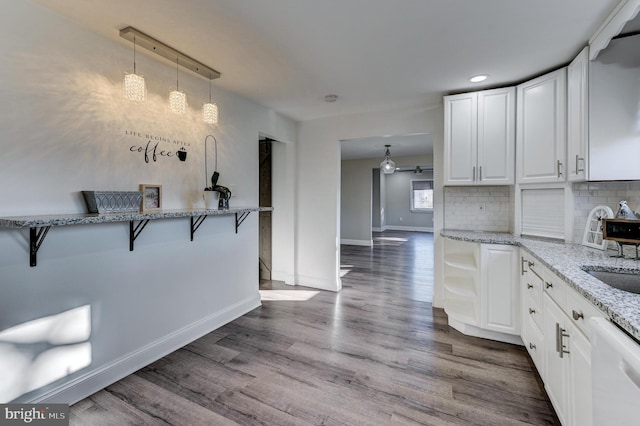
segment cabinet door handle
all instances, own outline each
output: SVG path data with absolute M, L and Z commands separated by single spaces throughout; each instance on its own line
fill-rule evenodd
M 528 309 L 530 314 L 535 314 L 536 311 L 534 310 L 536 309 L 530 308 Z
M 574 310 L 572 310 L 572 315 L 574 320 L 584 319 L 584 314 L 582 312 L 578 312 Z
M 545 287 L 546 289 L 553 288 L 553 284 L 549 282 L 546 282 L 545 280 Z
M 576 154 L 576 162 L 575 167 L 576 171 L 576 175 L 580 172 L 584 171 L 584 168 L 580 169 L 579 166 L 579 161 L 583 161 L 584 164 L 584 158 L 580 158 L 578 154 Z
M 527 285 L 527 289 L 532 289 L 533 287 L 533 285 L 529 283 Z
M 558 352 L 560 358 L 564 358 L 564 354 L 569 354 L 570 352 L 566 350 L 566 347 L 563 342 L 563 338 L 565 337 L 569 337 L 569 334 L 567 334 L 565 329 L 561 328 L 559 323 L 556 323 L 556 352 Z
M 475 182 L 476 180 L 476 168 L 474 165 L 472 168 L 472 181 Z
M 562 175 L 561 169 L 562 165 L 562 162 L 559 160 L 557 160 L 557 176 L 559 179 Z
M 529 344 L 529 348 L 533 350 L 537 349 L 536 348 L 536 345 L 530 342 Z
M 481 182 L 482 180 L 482 166 L 479 166 L 479 177 L 478 181 Z
M 523 257 L 521 257 L 521 275 L 524 275 L 527 271 L 525 269 L 525 264 L 527 263 L 527 259 L 526 259 Z

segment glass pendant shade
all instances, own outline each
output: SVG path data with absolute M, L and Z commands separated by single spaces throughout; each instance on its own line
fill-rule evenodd
M 217 104 L 211 103 L 205 103 L 203 106 L 203 120 L 205 123 L 217 125 L 218 123 L 218 109 Z
M 380 168 L 384 174 L 392 174 L 395 172 L 396 168 L 396 164 L 390 157 L 390 145 L 385 145 L 385 158 L 380 164 Z
M 183 91 L 175 90 L 170 92 L 169 101 L 170 111 L 177 113 L 182 114 L 186 113 L 187 105 L 186 95 Z
M 143 76 L 132 73 L 126 73 L 125 75 L 123 87 L 124 89 L 124 94 L 127 99 L 140 102 L 145 101 L 146 93 L 145 81 Z
M 395 172 L 396 168 L 396 163 L 392 160 L 387 158 L 380 164 L 381 170 L 382 170 L 384 174 L 392 174 Z

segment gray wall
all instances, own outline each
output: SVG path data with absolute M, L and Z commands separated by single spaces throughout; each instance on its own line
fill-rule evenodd
M 410 205 L 408 199 L 404 201 L 393 200 L 394 207 L 390 205 L 388 200 L 391 195 L 389 175 L 379 174 L 379 165 L 383 158 L 375 158 L 371 159 L 347 160 L 341 162 L 341 215 L 340 219 L 341 241 L 347 243 L 370 244 L 372 227 L 383 228 L 390 225 L 388 208 L 395 209 L 397 203 L 402 202 L 405 204 L 396 208 L 409 210 Z M 403 215 L 403 219 L 407 222 L 402 225 L 417 228 L 432 228 L 432 214 L 415 213 L 407 214 L 398 210 L 396 216 Z M 399 166 L 431 165 L 433 160 L 431 155 L 393 158 Z M 379 187 L 379 206 L 374 213 L 374 201 L 373 189 L 376 185 L 372 181 L 380 176 Z M 398 175 L 398 179 L 404 179 L 399 175 L 415 175 L 409 172 L 395 172 L 391 177 Z M 377 227 L 372 218 L 376 216 L 378 211 L 380 212 Z M 409 185 L 407 181 L 404 191 L 409 198 Z M 426 173 L 422 176 L 431 176 Z M 377 173 L 372 170 L 378 169 Z
M 410 200 L 410 184 L 411 180 L 427 179 L 433 179 L 433 173 L 429 171 L 424 171 L 420 176 L 411 172 L 397 172 L 393 174 L 385 176 L 386 182 L 386 197 L 385 201 L 386 209 L 386 227 L 387 229 L 418 228 L 414 230 L 433 230 L 433 212 L 412 212 Z
M 342 162 L 341 181 L 341 220 L 340 224 L 341 234 L 341 239 L 346 242 L 365 244 L 371 242 L 372 212 L 372 169 L 371 160 L 350 160 Z

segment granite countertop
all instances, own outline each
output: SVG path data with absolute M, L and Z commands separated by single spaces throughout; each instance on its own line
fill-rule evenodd
M 91 224 L 118 222 L 135 221 L 154 219 L 162 219 L 203 216 L 212 215 L 227 215 L 239 213 L 249 213 L 255 211 L 272 211 L 273 207 L 238 207 L 225 210 L 208 209 L 163 210 L 147 212 L 121 213 L 91 214 L 75 214 L 43 215 L 0 217 L 0 227 L 11 228 L 21 228 Z
M 640 294 L 635 294 L 613 288 L 588 274 L 584 269 L 617 271 L 621 272 L 640 273 L 640 261 L 629 259 L 611 258 L 612 251 L 603 251 L 576 244 L 571 244 L 550 240 L 516 236 L 506 233 L 449 230 L 440 231 L 443 237 L 457 240 L 490 244 L 505 244 L 518 246 L 523 248 L 574 289 L 581 294 L 607 315 L 613 321 L 639 341 L 640 341 Z

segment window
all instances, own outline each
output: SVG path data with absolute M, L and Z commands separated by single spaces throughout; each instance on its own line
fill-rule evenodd
M 433 211 L 433 180 L 413 180 L 410 182 L 411 188 L 411 211 L 421 212 L 422 211 Z

